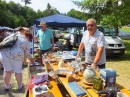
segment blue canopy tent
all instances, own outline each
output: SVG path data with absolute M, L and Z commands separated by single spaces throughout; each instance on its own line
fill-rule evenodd
M 4 29 L 7 30 L 13 30 L 15 29 L 11 29 L 13 28 L 3 26 Z
M 4 27 L 0 26 L 0 30 L 4 30 Z
M 63 15 L 59 14 L 54 14 L 56 15 L 53 15 L 41 18 L 37 19 L 34 20 L 34 25 L 35 23 L 37 27 L 39 25 L 41 21 L 45 21 L 49 27 L 85 27 L 86 23 L 85 21 L 78 19 Z
M 34 37 L 36 33 L 36 29 L 40 28 L 37 26 L 39 25 L 41 21 L 45 21 L 48 27 L 59 27 L 63 28 L 72 27 L 85 27 L 86 26 L 86 22 L 82 20 L 67 16 L 60 14 L 57 14 L 53 15 L 41 18 L 35 19 L 33 23 L 33 29 L 32 30 Z
M 11 28 L 9 28 L 11 27 L 0 26 L 0 29 L 3 30 L 15 30 Z

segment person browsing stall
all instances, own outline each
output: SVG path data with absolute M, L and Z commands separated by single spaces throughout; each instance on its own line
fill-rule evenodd
M 105 46 L 104 48 L 105 44 L 105 39 L 103 33 L 98 30 L 97 31 L 97 27 L 96 20 L 92 18 L 90 19 L 88 19 L 86 23 L 87 31 L 84 32 L 83 35 L 81 42 L 78 49 L 77 57 L 80 57 L 80 53 L 82 52 L 83 48 L 85 48 L 85 61 L 87 65 L 91 65 L 95 70 L 97 67 L 98 66 L 101 70 L 101 68 L 105 68 L 106 59 Z
M 10 35 L 6 33 L 5 30 L 6 29 L 0 29 L 0 41 L 1 43 L 4 39 L 5 38 Z M 0 63 L 1 65 L 0 68 L 3 69 L 3 65 L 1 63 L 1 60 Z
M 51 30 L 47 28 L 46 22 L 43 21 L 39 23 L 41 24 L 37 26 L 40 26 L 41 28 L 37 33 L 35 37 L 36 40 L 38 37 L 39 41 L 40 55 L 41 58 L 42 56 L 45 52 L 48 52 L 52 50 L 53 52 L 54 48 L 54 41 L 53 34 Z
M 18 38 L 14 46 L 10 48 L 7 48 L 1 49 L 0 54 L 0 59 L 3 65 L 4 69 L 4 73 L 3 77 L 5 84 L 5 91 L 9 91 L 9 90 L 11 87 L 10 81 L 11 79 L 12 72 L 16 73 L 15 74 L 16 79 L 18 86 L 18 90 L 21 90 L 23 88 L 22 79 L 22 66 L 24 59 L 25 54 L 26 56 L 29 60 L 30 60 L 31 64 L 35 64 L 35 61 L 33 59 L 31 54 L 30 53 L 30 46 L 29 41 L 31 41 L 33 37 L 31 33 L 28 32 L 28 30 L 26 30 L 22 33 L 24 34 L 17 33 L 19 34 L 17 34 Z

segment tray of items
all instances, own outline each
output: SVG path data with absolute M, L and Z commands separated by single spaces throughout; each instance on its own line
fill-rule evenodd
M 49 58 L 45 60 L 48 61 L 52 63 L 59 61 L 58 60 L 58 59 L 54 57 L 55 58 Z
M 62 57 L 61 55 L 62 60 L 68 60 L 75 59 L 77 57 L 75 56 L 70 52 L 68 51 L 63 51 Z
M 65 75 L 66 76 L 68 74 L 72 74 L 72 70 L 59 69 L 57 70 L 55 70 L 55 74 L 60 75 Z
M 47 61 L 52 62 L 56 62 L 57 60 L 57 59 L 52 52 L 48 52 L 50 53 L 45 53 L 44 55 L 44 59 Z

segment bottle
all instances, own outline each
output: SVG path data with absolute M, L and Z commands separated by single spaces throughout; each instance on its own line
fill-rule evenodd
M 33 42 L 30 42 L 30 52 L 32 55 L 33 51 Z
M 102 86 L 103 80 L 102 82 L 101 78 L 96 76 L 95 78 L 94 76 L 93 84 L 93 88 L 99 91 L 102 90 Z
M 51 67 L 48 61 L 46 61 L 44 62 L 47 73 L 48 72 L 52 71 L 51 70 Z

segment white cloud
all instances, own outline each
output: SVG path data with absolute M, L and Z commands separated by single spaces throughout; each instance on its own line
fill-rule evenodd
M 72 9 L 72 8 L 76 10 L 80 10 L 81 9 L 77 7 L 79 6 L 77 6 L 70 0 L 31 0 L 31 4 L 26 5 L 32 8 L 36 11 L 39 9 L 41 10 L 45 10 L 47 6 L 47 2 L 48 3 L 55 8 L 60 12 L 62 13 L 66 13 Z M 14 3 L 19 3 L 24 6 L 25 5 L 24 2 L 23 2 L 20 0 L 6 0 L 7 2 L 12 1 L 16 2 Z M 82 0 L 78 0 L 76 1 L 80 1 Z

